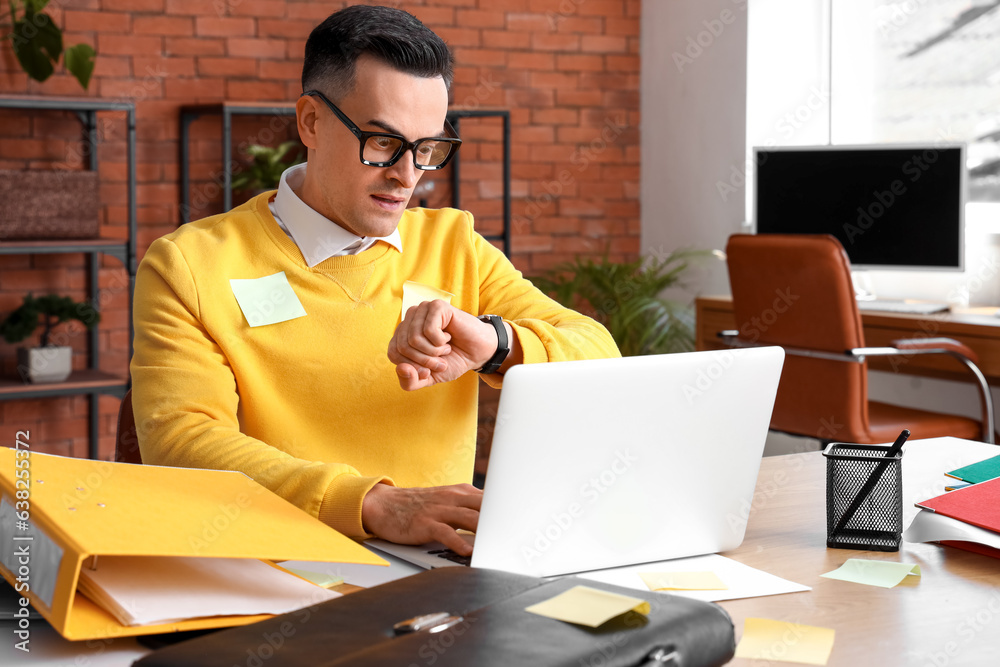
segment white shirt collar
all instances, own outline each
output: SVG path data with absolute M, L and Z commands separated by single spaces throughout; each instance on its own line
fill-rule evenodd
M 294 191 L 304 182 L 307 164 L 290 167 L 282 174 L 276 196 L 269 207 L 277 223 L 293 240 L 299 248 L 307 264 L 311 268 L 331 257 L 357 254 L 373 246 L 379 240 L 385 241 L 402 252 L 401 238 L 397 228 L 388 237 L 359 237 L 317 212 L 302 201 Z

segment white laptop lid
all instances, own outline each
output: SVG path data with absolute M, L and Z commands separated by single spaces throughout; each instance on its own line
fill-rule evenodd
M 472 565 L 538 576 L 549 576 L 729 550 L 742 543 L 784 356 L 781 348 L 767 347 L 612 359 L 545 363 L 512 367 L 504 377 Z

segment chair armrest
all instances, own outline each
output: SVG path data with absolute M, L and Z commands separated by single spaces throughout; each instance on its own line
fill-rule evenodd
M 978 357 L 974 351 L 966 345 L 956 340 L 949 338 L 942 337 L 938 338 L 926 338 L 900 339 L 891 341 L 891 345 L 896 348 L 902 350 L 926 350 L 931 349 L 944 350 L 954 354 L 958 354 L 965 357 L 974 363 L 978 363 Z

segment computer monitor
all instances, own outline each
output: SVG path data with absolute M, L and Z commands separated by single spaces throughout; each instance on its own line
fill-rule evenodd
M 755 147 L 754 223 L 757 233 L 826 233 L 835 236 L 844 247 L 854 269 L 886 269 L 963 270 L 966 176 L 964 144 L 906 145 L 882 144 L 854 146 Z

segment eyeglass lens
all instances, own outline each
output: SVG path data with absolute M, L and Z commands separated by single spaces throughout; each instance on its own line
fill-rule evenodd
M 364 147 L 363 155 L 364 159 L 370 162 L 383 163 L 393 161 L 402 148 L 402 142 L 397 138 L 386 136 L 377 135 L 368 137 Z M 423 166 L 438 166 L 445 162 L 453 149 L 454 144 L 447 142 L 436 141 L 432 139 L 418 141 L 413 151 L 416 164 Z

